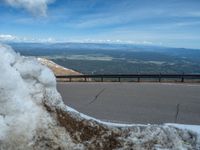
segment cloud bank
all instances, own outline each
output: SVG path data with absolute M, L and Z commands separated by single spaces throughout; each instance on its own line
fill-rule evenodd
M 13 41 L 17 39 L 17 37 L 12 35 L 6 34 L 0 34 L 0 41 Z
M 14 35 L 8 34 L 0 34 L 0 42 L 4 43 L 5 42 L 26 42 L 41 43 L 53 43 L 57 42 L 56 39 L 52 38 L 53 37 L 38 38 L 22 37 Z
M 54 0 L 4 0 L 7 4 L 13 7 L 18 8 L 23 8 L 25 9 L 34 15 L 39 16 L 37 15 L 42 16 L 46 16 L 46 12 L 48 7 L 48 3 L 49 4 L 54 2 Z

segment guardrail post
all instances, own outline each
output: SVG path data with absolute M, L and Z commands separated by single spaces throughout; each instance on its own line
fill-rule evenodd
M 182 75 L 181 82 L 184 82 L 184 72 Z
M 138 82 L 140 82 L 140 77 L 138 77 Z
M 159 75 L 159 82 L 161 82 L 161 72 Z
M 84 81 L 87 82 L 87 78 L 85 76 Z
M 121 78 L 119 76 L 118 78 L 118 82 L 121 82 Z
M 69 76 L 69 82 L 73 81 L 72 80 L 71 76 L 70 78 Z
M 103 77 L 101 77 L 101 82 L 103 82 Z

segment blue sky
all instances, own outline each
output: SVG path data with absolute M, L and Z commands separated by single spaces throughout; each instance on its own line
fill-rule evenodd
M 141 44 L 160 45 L 174 47 L 196 48 L 200 48 L 200 0 L 54 0 L 18 0 L 18 3 L 13 0 L 0 0 L 0 41 L 35 42 L 107 42 L 126 43 Z M 27 5 L 27 1 L 31 2 Z

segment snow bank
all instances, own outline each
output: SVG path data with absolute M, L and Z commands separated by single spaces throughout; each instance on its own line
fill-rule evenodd
M 180 124 L 168 123 L 164 125 L 171 126 L 181 129 L 185 130 L 189 130 L 196 133 L 200 135 L 200 125 L 190 125 Z
M 20 55 L 15 53 L 9 46 L 4 45 L 0 45 L 0 86 L 0 149 L 33 149 L 33 145 L 42 137 L 44 138 L 44 136 L 40 134 L 42 130 L 50 140 L 54 138 L 59 134 L 63 134 L 65 130 L 58 128 L 55 120 L 49 114 L 43 106 L 45 99 L 51 96 L 50 101 L 47 102 L 51 105 L 55 104 L 58 105 L 61 103 L 61 99 L 55 88 L 56 85 L 55 78 L 51 71 L 37 62 L 36 59 L 32 58 L 21 57 Z M 64 144 L 61 144 L 63 139 L 57 139 L 57 144 L 61 146 Z M 70 139 L 66 132 L 65 140 L 66 144 Z M 54 130 L 50 130 L 49 128 L 54 128 Z M 42 149 L 42 147 L 37 147 L 38 149 Z M 68 143 L 69 148 L 71 143 Z
M 171 125 L 128 125 L 107 123 L 90 117 L 80 113 L 71 108 L 64 105 L 60 96 L 56 89 L 56 81 L 53 72 L 38 62 L 36 58 L 25 57 L 21 56 L 13 51 L 11 47 L 4 45 L 0 45 L 0 128 L 0 150 L 11 150 L 15 149 L 26 150 L 44 150 L 48 149 L 55 150 L 59 149 L 63 150 L 74 149 L 153 149 L 200 149 L 198 134 L 185 128 L 178 128 Z

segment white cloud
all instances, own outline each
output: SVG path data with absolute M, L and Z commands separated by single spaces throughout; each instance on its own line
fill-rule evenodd
M 53 43 L 57 42 L 57 40 L 51 37 L 41 38 L 39 38 L 35 39 L 37 38 L 23 37 L 19 37 L 14 35 L 6 34 L 0 34 L 0 42 L 31 42 L 46 43 Z
M 23 8 L 25 9 L 34 15 L 45 16 L 46 16 L 46 13 L 48 5 L 49 4 L 55 1 L 53 0 L 4 0 L 7 4 L 13 7 L 19 8 Z
M 104 43 L 121 44 L 137 44 L 152 45 L 156 44 L 151 41 L 145 40 L 130 40 L 112 39 L 103 39 L 105 38 L 99 39 L 92 39 L 88 38 L 84 39 L 74 39 L 68 40 L 64 39 L 62 40 L 58 40 L 54 38 L 50 37 L 42 38 L 36 38 L 24 37 L 20 37 L 8 34 L 0 34 L 0 41 L 5 42 L 26 42 L 43 43 L 52 43 L 67 42 L 84 43 Z
M 17 37 L 12 35 L 6 34 L 0 34 L 0 41 L 12 41 L 17 40 Z
M 53 43 L 57 41 L 53 38 L 49 37 L 47 38 L 45 38 L 36 40 L 36 41 L 44 43 Z
M 72 40 L 74 39 L 70 40 L 66 40 L 62 42 L 67 42 L 82 43 L 102 43 L 117 44 L 131 44 L 146 45 L 161 45 L 161 43 L 155 43 L 151 41 L 141 40 L 129 40 L 113 39 L 104 39 L 104 41 L 102 37 L 102 39 L 92 39 L 89 38 L 85 39 L 80 39 Z

